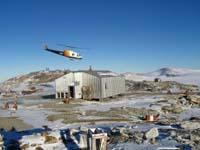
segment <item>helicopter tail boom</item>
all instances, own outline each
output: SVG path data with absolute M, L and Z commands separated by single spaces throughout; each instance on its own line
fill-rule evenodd
M 50 50 L 46 44 L 44 47 L 44 50 L 51 52 L 56 54 L 61 55 L 63 56 L 64 54 L 64 52 L 62 51 L 51 49 Z

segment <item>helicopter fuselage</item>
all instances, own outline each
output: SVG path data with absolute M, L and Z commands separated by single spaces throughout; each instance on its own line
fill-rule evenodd
M 70 58 L 71 60 L 76 59 L 82 59 L 82 56 L 78 53 L 68 49 L 66 49 L 62 51 L 57 50 L 53 49 L 49 49 L 47 45 L 45 45 L 44 49 L 47 51 L 54 53 L 58 55 L 59 55 Z
M 71 50 L 64 50 L 63 52 L 63 56 L 75 59 L 82 59 L 82 56 L 78 53 Z

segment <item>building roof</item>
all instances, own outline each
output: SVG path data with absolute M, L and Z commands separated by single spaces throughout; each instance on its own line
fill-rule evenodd
M 71 71 L 74 72 L 82 72 L 87 73 L 93 75 L 97 77 L 103 78 L 110 77 L 116 77 L 120 75 L 118 74 L 108 70 L 79 70 L 77 71 Z

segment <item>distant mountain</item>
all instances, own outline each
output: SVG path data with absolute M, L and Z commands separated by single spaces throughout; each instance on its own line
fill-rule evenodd
M 181 83 L 190 84 L 199 85 L 200 87 L 200 70 L 189 69 L 183 68 L 161 68 L 161 69 L 151 72 L 142 74 L 134 73 L 123 73 L 122 76 L 124 76 L 126 80 L 141 81 L 145 80 L 149 81 L 153 81 L 155 78 L 159 78 L 163 80 L 164 81 L 176 81 Z
M 196 70 L 183 68 L 162 68 L 153 72 L 147 73 L 146 74 L 146 75 L 155 76 L 162 76 L 171 77 L 182 76 L 192 74 L 200 73 L 200 70 Z

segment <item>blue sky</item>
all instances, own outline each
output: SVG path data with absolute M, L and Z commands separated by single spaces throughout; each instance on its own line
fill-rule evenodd
M 1 80 L 20 74 L 43 69 L 47 67 L 51 69 L 84 69 L 91 65 L 97 69 L 109 69 L 118 72 L 125 72 L 129 71 L 138 72 L 148 72 L 163 67 L 179 67 L 200 69 L 200 2 L 197 0 L 120 0 L 28 0 L 1 0 L 0 5 L 0 76 Z M 63 49 L 56 44 L 61 43 L 82 47 L 87 47 L 91 49 L 80 51 L 84 58 L 82 61 L 69 61 L 68 59 L 43 51 L 42 46 L 43 43 L 48 43 L 49 47 Z

